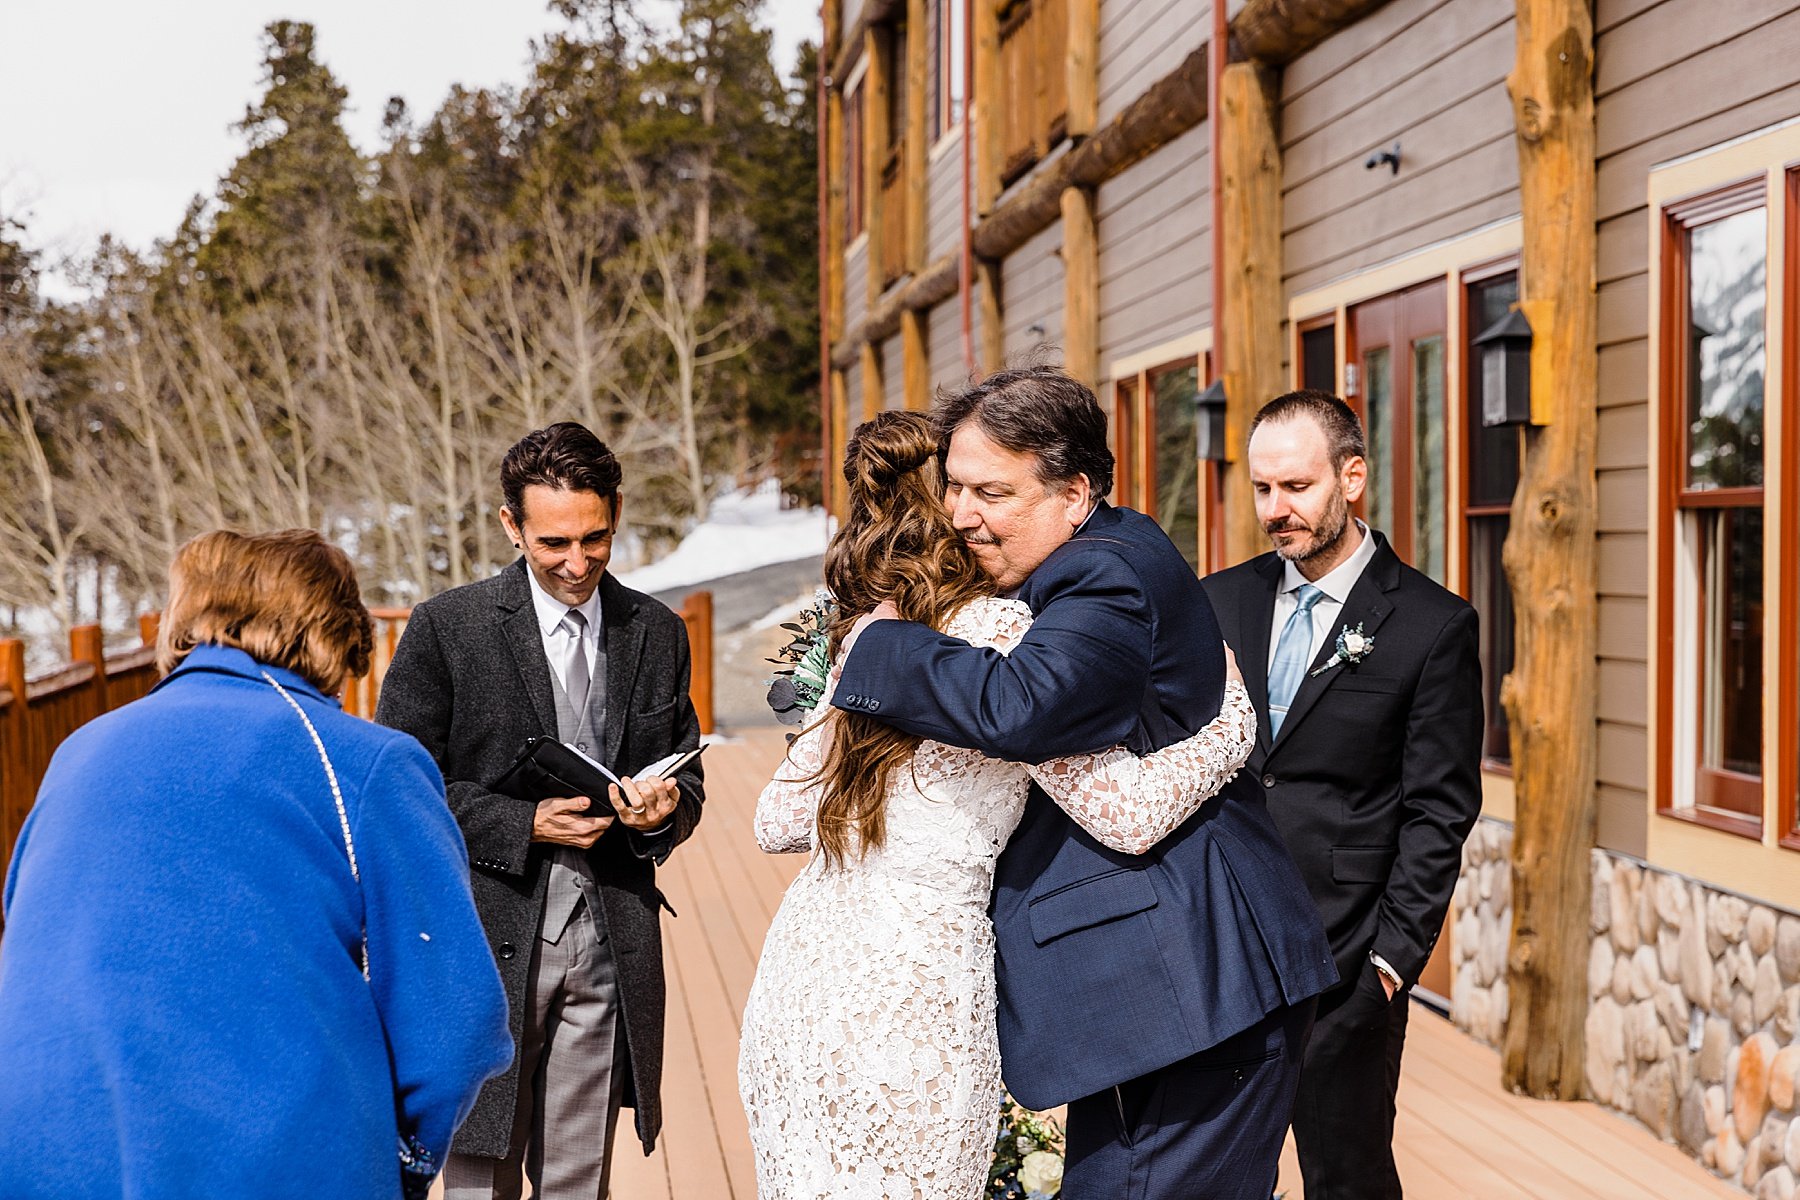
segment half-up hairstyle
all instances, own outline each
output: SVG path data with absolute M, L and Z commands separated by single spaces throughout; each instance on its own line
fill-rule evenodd
M 921 412 L 887 411 L 856 428 L 847 442 L 843 472 L 848 494 L 848 514 L 825 554 L 824 578 L 838 605 L 827 642 L 834 657 L 855 621 L 885 600 L 892 601 L 902 619 L 938 627 L 972 599 L 993 594 L 993 585 L 960 538 L 942 504 L 943 483 L 930 421 Z M 892 770 L 907 763 L 921 739 L 863 714 L 835 711 L 827 716 L 837 722 L 821 772 L 823 795 L 817 817 L 817 842 L 833 867 L 885 843 L 885 791 Z

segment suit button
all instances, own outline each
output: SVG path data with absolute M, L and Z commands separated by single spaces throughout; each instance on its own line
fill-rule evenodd
M 516 951 L 514 945 L 509 942 L 502 942 L 499 947 L 498 953 L 500 958 L 504 960 L 509 960 L 515 956 Z
M 1271 774 L 1267 773 L 1262 776 L 1262 785 L 1266 788 L 1273 788 L 1276 783 L 1276 778 Z

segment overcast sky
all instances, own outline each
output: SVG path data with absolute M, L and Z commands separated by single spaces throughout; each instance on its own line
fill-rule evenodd
M 189 199 L 212 188 L 243 146 L 233 127 L 257 93 L 261 29 L 275 19 L 308 20 L 317 27 L 319 54 L 349 91 L 348 132 L 365 151 L 374 148 L 385 101 L 397 94 L 420 116 L 435 110 L 452 83 L 491 86 L 524 81 L 531 38 L 558 26 L 542 0 L 196 0 L 167 5 L 135 0 L 0 0 L 0 214 L 27 220 L 31 242 L 52 256 L 83 253 L 107 230 L 140 249 L 173 232 Z M 765 22 L 775 30 L 777 68 L 790 71 L 799 41 L 817 37 L 819 0 L 763 0 Z

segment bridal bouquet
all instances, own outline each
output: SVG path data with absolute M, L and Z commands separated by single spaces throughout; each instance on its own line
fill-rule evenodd
M 830 667 L 826 633 L 835 611 L 835 600 L 822 587 L 802 609 L 795 622 L 782 622 L 781 627 L 794 635 L 769 661 L 777 667 L 769 681 L 768 702 L 782 724 L 802 725 L 823 696 Z
M 1063 1132 L 1054 1119 L 1022 1109 L 1008 1096 L 1003 1101 L 987 1195 L 998 1200 L 1052 1200 L 1060 1195 L 1064 1165 Z

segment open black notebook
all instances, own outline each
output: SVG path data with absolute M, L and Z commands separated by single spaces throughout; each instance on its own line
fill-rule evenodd
M 607 800 L 607 785 L 619 783 L 619 776 L 607 767 L 574 747 L 550 737 L 535 737 L 528 740 L 517 759 L 493 785 L 495 791 L 534 803 L 545 799 L 587 795 L 593 802 L 588 814 L 611 815 L 613 810 Z M 700 755 L 705 746 L 686 751 L 678 751 L 632 774 L 634 779 L 667 778 Z

